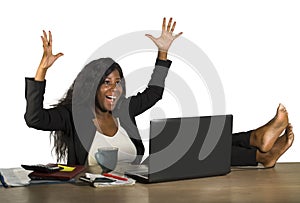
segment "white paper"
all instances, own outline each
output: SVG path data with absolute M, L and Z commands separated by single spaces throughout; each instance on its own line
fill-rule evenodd
M 103 182 L 95 182 L 91 184 L 95 187 L 104 187 L 115 186 L 119 186 L 134 185 L 136 181 L 135 180 L 128 177 L 125 178 L 128 180 L 118 180 L 110 177 L 104 176 L 100 174 L 85 173 L 85 177 L 91 179 L 91 180 L 95 180 L 96 178 L 100 178 L 102 177 L 115 180 L 115 182 L 111 182 L 107 183 Z
M 26 170 L 20 167 L 18 168 L 1 168 L 0 171 L 4 179 L 4 180 L 8 186 L 22 186 L 27 185 L 30 183 L 30 179 L 28 176 L 29 173 L 31 173 L 31 171 Z

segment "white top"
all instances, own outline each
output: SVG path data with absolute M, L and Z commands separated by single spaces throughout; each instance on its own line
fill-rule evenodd
M 118 126 L 118 130 L 114 136 L 110 137 L 103 134 L 97 131 L 96 132 L 92 145 L 89 152 L 88 159 L 88 165 L 96 165 L 98 164 L 95 158 L 95 154 L 98 150 L 98 148 L 103 147 L 116 147 L 119 149 L 118 152 L 118 162 L 127 162 L 129 163 L 135 160 L 136 156 L 136 149 L 134 145 L 130 139 L 127 133 L 120 125 L 119 119 L 118 121 L 117 119 Z

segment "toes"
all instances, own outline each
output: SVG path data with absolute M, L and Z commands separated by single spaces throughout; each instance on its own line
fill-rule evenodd
M 285 106 L 281 103 L 280 103 L 277 109 L 279 111 L 287 113 L 287 110 Z
M 290 122 L 286 128 L 287 135 L 288 134 L 293 133 L 293 126 L 291 124 Z
M 291 124 L 289 123 L 286 129 L 285 135 L 286 137 L 286 141 L 289 148 L 292 144 L 294 139 L 294 137 L 293 128 Z

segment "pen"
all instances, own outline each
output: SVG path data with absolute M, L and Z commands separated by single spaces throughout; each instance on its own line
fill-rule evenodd
M 103 173 L 102 175 L 106 177 L 110 177 L 118 180 L 127 181 L 128 179 L 127 178 L 118 176 L 113 174 L 107 173 Z
M 0 180 L 2 184 L 5 188 L 8 188 L 8 186 L 5 181 L 4 178 L 0 172 Z

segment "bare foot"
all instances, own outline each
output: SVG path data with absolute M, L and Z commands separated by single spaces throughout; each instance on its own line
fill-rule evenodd
M 292 144 L 294 139 L 294 135 L 291 124 L 288 124 L 284 134 L 278 138 L 274 144 L 273 148 L 269 151 L 265 153 L 261 152 L 258 149 L 257 152 L 257 157 L 256 155 L 257 162 L 258 162 L 264 165 L 264 167 L 273 167 L 276 163 L 276 162 L 281 156 L 281 155 L 285 153 Z
M 271 119 L 268 123 L 253 131 L 252 132 L 250 138 L 250 145 L 257 147 L 261 152 L 268 152 L 273 146 L 277 139 L 282 133 L 287 126 L 288 124 L 288 113 L 285 107 L 281 104 L 279 104 L 276 114 L 273 119 Z

